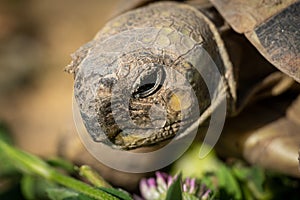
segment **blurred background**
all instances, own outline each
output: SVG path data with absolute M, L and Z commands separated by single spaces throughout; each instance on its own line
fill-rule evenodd
M 97 167 L 104 178 L 115 184 L 131 190 L 136 189 L 139 180 L 144 174 L 125 174 L 108 168 L 102 165 L 84 151 L 76 132 L 73 120 L 72 105 L 73 77 L 64 72 L 64 67 L 71 62 L 70 54 L 77 50 L 82 45 L 91 40 L 106 22 L 127 5 L 128 0 L 66 0 L 62 1 L 56 0 L 49 1 L 41 0 L 37 1 L 29 0 L 0 0 L 0 125 L 5 124 L 12 135 L 15 145 L 31 153 L 44 157 L 50 157 L 54 155 L 61 155 L 61 152 L 72 161 L 76 160 L 80 163 L 91 164 L 97 163 Z M 199 171 L 201 167 L 211 169 L 211 166 L 218 167 L 215 163 L 208 162 L 206 165 L 193 158 L 197 157 L 193 154 L 188 161 L 184 160 L 178 164 L 175 170 L 186 168 L 190 173 L 190 166 L 194 166 Z M 242 128 L 238 127 L 234 138 L 241 132 L 249 133 L 247 127 L 242 123 L 233 120 L 232 127 L 228 126 L 227 131 L 232 132 L 238 123 Z M 241 118 L 242 122 L 260 120 L 264 115 L 257 117 L 257 113 L 262 113 L 261 107 L 256 107 L 257 111 L 250 109 L 255 118 Z M 297 179 L 296 184 L 286 184 L 287 193 L 299 191 L 299 183 Z M 68 144 L 61 144 L 67 138 L 75 139 Z M 276 185 L 280 189 L 284 185 L 276 179 Z M 232 187 L 227 181 L 227 177 L 225 175 L 224 186 Z M 229 136 L 228 146 L 233 146 Z M 247 174 L 246 180 L 252 180 Z M 254 176 L 260 178 L 255 171 Z M 196 164 L 191 165 L 190 159 Z M 286 179 L 280 179 L 283 183 Z
M 116 0 L 112 1 L 106 0 L 92 0 L 88 1 L 80 0 L 67 0 L 63 1 L 55 0 L 51 1 L 15 0 L 2 0 L 0 3 L 0 122 L 7 124 L 13 136 L 16 145 L 32 153 L 44 156 L 52 155 L 57 153 L 57 142 L 61 139 L 61 135 L 70 130 L 74 130 L 71 105 L 72 105 L 73 76 L 63 72 L 64 67 L 71 61 L 70 54 L 82 45 L 92 39 L 99 29 L 103 26 L 106 21 L 113 16 L 113 11 L 120 7 L 120 1 Z

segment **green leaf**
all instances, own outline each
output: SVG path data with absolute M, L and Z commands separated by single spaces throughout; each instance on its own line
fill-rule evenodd
M 48 197 L 52 200 L 94 200 L 94 199 L 82 194 L 71 190 L 66 188 L 51 188 L 46 190 Z
M 251 191 L 254 194 L 255 198 L 261 199 L 265 199 L 268 195 L 265 190 L 263 186 L 265 181 L 265 177 L 263 171 L 257 167 L 253 167 L 249 172 L 249 173 L 247 181 L 247 185 L 248 187 Z
M 47 195 L 46 197 L 45 191 L 50 188 L 53 188 L 58 187 L 57 185 L 44 179 L 37 177 L 32 176 L 30 175 L 24 174 L 22 178 L 20 183 L 22 195 L 28 200 L 42 199 L 46 199 Z
M 99 200 L 105 199 L 116 200 L 119 199 L 113 196 L 87 184 L 73 178 L 60 173 L 53 168 L 41 159 L 36 156 L 20 150 L 11 146 L 0 140 L 0 152 L 3 152 L 10 163 L 19 168 L 21 172 L 26 173 L 37 176 L 64 186 L 82 193 Z
M 177 179 L 172 183 L 167 192 L 166 199 L 167 200 L 174 200 L 174 199 L 178 200 L 182 200 L 182 196 L 181 181 L 181 175 L 180 173 L 177 177 Z
M 270 192 L 265 189 L 264 186 L 266 179 L 264 171 L 260 168 L 256 166 L 248 167 L 249 166 L 244 166 L 240 163 L 236 163 L 232 168 L 232 170 L 235 175 L 239 180 L 243 186 L 243 191 L 246 196 L 247 193 L 251 194 L 252 198 L 259 199 L 267 199 L 271 198 L 271 196 Z
M 0 166 L 0 178 L 6 177 L 5 178 L 14 176 L 18 175 L 17 172 L 17 170 L 11 162 L 9 162 L 9 160 L 6 155 L 5 152 L 0 150 L 0 161 L 1 159 Z M 7 130 L 1 122 L 0 123 L 0 141 L 7 144 L 12 144 L 12 140 Z
M 111 188 L 97 187 L 101 190 L 114 196 L 120 199 L 125 200 L 132 200 L 132 197 L 125 191 L 119 189 Z
M 85 178 L 92 184 L 97 187 L 110 188 L 111 188 L 111 185 L 104 180 L 98 173 L 89 166 L 88 165 L 84 165 L 79 168 L 79 174 Z
M 35 192 L 33 191 L 34 189 L 34 185 L 32 177 L 28 175 L 24 175 L 21 181 L 21 188 L 23 196 L 28 200 L 32 200 L 35 199 Z
M 229 168 L 224 164 L 220 164 L 219 169 L 216 173 L 220 188 L 224 189 L 224 192 L 228 193 L 226 194 L 230 196 L 231 196 L 235 199 L 242 199 L 242 192 L 236 179 Z

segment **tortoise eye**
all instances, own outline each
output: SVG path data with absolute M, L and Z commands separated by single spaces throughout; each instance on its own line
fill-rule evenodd
M 153 94 L 161 88 L 164 77 L 164 72 L 162 68 L 160 67 L 156 70 L 154 71 L 142 78 L 142 79 L 140 82 L 138 87 L 133 94 L 133 97 L 136 98 L 144 98 L 149 96 Z

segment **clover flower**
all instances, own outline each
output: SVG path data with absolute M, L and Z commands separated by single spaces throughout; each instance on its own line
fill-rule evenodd
M 143 198 L 135 196 L 135 199 L 138 200 L 144 199 L 145 200 L 162 200 L 166 198 L 167 192 L 169 188 L 172 184 L 177 178 L 178 176 L 173 177 L 163 172 L 156 172 L 156 178 L 154 178 L 142 179 L 140 183 L 140 190 L 142 197 Z M 195 178 L 186 178 L 181 182 L 182 194 L 183 199 L 191 199 L 192 196 L 194 200 L 195 199 L 205 200 L 209 199 L 211 191 L 203 184 L 198 184 Z

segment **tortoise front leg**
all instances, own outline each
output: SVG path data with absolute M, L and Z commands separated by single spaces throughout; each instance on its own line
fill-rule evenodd
M 242 157 L 250 163 L 253 164 L 262 166 L 266 168 L 284 173 L 293 176 L 300 177 L 298 157 L 298 153 L 300 145 L 300 98 L 299 93 L 293 94 L 288 93 L 278 97 L 259 102 L 245 110 L 237 117 L 229 119 L 218 144 L 217 149 L 220 154 L 228 156 L 235 156 Z M 293 102 L 290 97 L 298 95 Z

